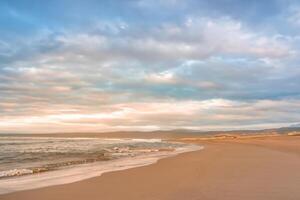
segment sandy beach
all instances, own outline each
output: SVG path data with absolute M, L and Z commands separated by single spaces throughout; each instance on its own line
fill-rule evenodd
M 198 143 L 204 145 L 206 149 L 198 151 L 181 154 L 173 157 L 163 159 L 154 164 L 142 167 L 129 169 L 121 171 L 106 173 L 101 176 L 69 184 L 12 193 L 0 196 L 1 200 L 42 200 L 64 199 L 62 200 L 107 199 L 111 200 L 118 199 L 147 199 L 151 200 L 162 199 L 179 200 L 183 199 L 224 200 L 296 200 L 300 199 L 300 136 L 277 136 L 275 137 L 241 138 L 233 139 L 203 140 L 194 139 L 192 143 Z

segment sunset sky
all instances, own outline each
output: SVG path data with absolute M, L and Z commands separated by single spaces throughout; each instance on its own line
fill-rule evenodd
M 184 129 L 207 130 L 253 129 L 287 126 L 300 122 L 300 2 L 296 0 L 204 0 L 108 0 L 53 0 L 49 1 L 33 0 L 0 0 L 0 133 L 76 132 L 81 131 L 154 130 Z

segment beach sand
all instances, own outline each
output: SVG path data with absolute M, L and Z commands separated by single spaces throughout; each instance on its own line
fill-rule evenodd
M 160 160 L 157 163 L 147 166 L 120 171 L 107 173 L 101 176 L 69 184 L 54 186 L 38 189 L 13 193 L 0 196 L 0 200 L 52 200 L 56 199 L 69 200 L 113 200 L 117 199 L 136 200 L 251 200 L 300 200 L 300 136 L 277 136 L 275 137 L 241 138 L 229 139 L 207 140 L 191 140 L 188 142 L 198 143 L 204 145 L 206 149 L 198 151 L 186 153 Z

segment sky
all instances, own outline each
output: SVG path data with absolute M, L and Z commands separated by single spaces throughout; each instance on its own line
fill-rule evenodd
M 287 126 L 300 123 L 300 3 L 296 0 L 163 0 L 106 0 L 53 0 L 49 1 L 31 0 L 0 0 L 0 133 L 86 132 L 127 131 L 144 131 L 177 129 L 210 130 L 257 129 Z

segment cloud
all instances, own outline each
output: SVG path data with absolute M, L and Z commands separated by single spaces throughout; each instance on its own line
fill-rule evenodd
M 42 132 L 46 130 L 55 131 L 74 131 L 143 130 L 181 128 L 204 129 L 220 129 L 234 127 L 261 127 L 273 124 L 286 124 L 297 121 L 299 108 L 299 94 L 300 75 L 298 54 L 299 50 L 293 42 L 298 41 L 295 37 L 278 34 L 277 32 L 259 31 L 245 23 L 229 16 L 223 16 L 214 18 L 207 16 L 199 16 L 194 13 L 188 13 L 179 20 L 167 20 L 155 21 L 153 25 L 137 26 L 136 22 L 124 19 L 116 20 L 100 20 L 81 29 L 57 29 L 45 28 L 28 37 L 19 37 L 12 40 L 0 40 L 0 113 L 0 132 Z M 179 1 L 162 1 L 160 5 L 178 10 Z M 147 1 L 140 1 L 143 10 L 152 5 L 146 5 Z
M 242 25 L 241 22 L 225 17 L 216 19 L 206 18 L 187 17 L 183 23 L 179 24 L 172 23 L 162 24 L 157 27 L 148 27 L 147 30 L 139 30 L 132 28 L 130 24 L 120 25 L 119 22 L 102 26 L 100 21 L 96 27 L 101 27 L 93 32 L 73 33 L 68 31 L 57 34 L 45 31 L 41 33 L 39 37 L 30 41 L 23 42 L 22 46 L 13 50 L 16 52 L 12 59 L 21 58 L 34 54 L 45 54 L 58 61 L 64 61 L 72 58 L 79 62 L 86 60 L 101 62 L 115 60 L 129 60 L 147 62 L 166 62 L 170 60 L 192 60 L 205 59 L 214 56 L 233 56 L 248 57 L 269 58 L 274 59 L 290 56 L 293 52 L 292 47 L 288 41 L 283 41 L 275 35 L 271 36 L 255 32 Z M 107 24 L 107 22 L 102 23 Z
M 278 124 L 280 125 L 285 124 L 296 123 L 299 118 L 299 113 L 296 111 L 300 109 L 300 104 L 299 100 L 280 100 L 274 101 L 268 100 L 264 100 L 249 102 L 232 101 L 223 99 L 212 99 L 201 101 L 175 101 L 135 103 L 129 103 L 110 105 L 111 111 L 91 113 L 79 113 L 71 111 L 71 113 L 49 114 L 42 116 L 19 116 L 15 118 L 1 117 L 0 129 L 5 129 L 27 127 L 32 132 L 45 132 L 45 126 L 61 127 L 61 130 L 70 132 L 87 130 L 92 131 L 125 130 L 144 130 L 146 125 L 149 130 L 182 128 L 201 129 L 204 127 L 211 130 L 236 129 L 240 127 L 257 128 L 261 126 Z
M 289 21 L 292 25 L 299 26 L 300 26 L 300 6 L 298 5 L 292 5 L 288 10 L 287 14 L 286 15 L 288 16 L 286 16 L 288 23 Z

